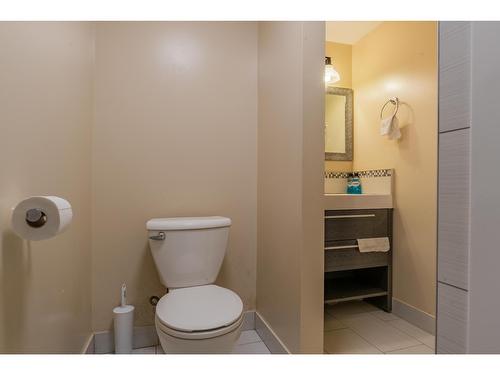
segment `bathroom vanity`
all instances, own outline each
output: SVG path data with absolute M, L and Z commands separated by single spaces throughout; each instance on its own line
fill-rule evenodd
M 325 303 L 334 303 L 360 299 L 364 299 L 382 309 L 388 312 L 392 309 L 392 208 L 382 208 L 379 209 L 325 210 L 325 239 L 324 243 L 325 255 L 325 288 L 324 297 Z M 387 252 L 374 252 L 362 253 L 358 250 L 357 239 L 387 237 L 391 245 L 391 249 Z
M 350 173 L 325 172 L 325 185 L 324 206 L 325 210 L 324 231 L 324 275 L 325 283 L 324 300 L 326 304 L 363 299 L 390 313 L 392 306 L 392 259 L 393 249 L 392 242 L 393 220 L 392 169 L 354 172 L 361 177 L 364 194 L 345 194 L 346 180 Z M 385 237 L 389 239 L 390 248 L 389 252 L 359 252 L 357 239 L 377 238 Z

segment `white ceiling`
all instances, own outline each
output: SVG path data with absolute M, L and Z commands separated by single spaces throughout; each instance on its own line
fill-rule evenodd
M 354 44 L 383 22 L 380 21 L 326 21 L 326 40 L 332 42 L 347 44 Z

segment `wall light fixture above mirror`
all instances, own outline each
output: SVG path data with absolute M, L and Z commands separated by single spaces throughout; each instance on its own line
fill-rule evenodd
M 331 57 L 326 56 L 328 57 L 325 57 L 325 71 L 324 80 L 326 85 L 332 84 L 337 82 L 340 80 L 340 76 L 338 72 L 334 69 L 332 64 Z

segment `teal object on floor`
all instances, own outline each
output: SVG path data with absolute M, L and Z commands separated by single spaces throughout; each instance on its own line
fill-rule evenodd
M 362 189 L 361 182 L 359 177 L 349 177 L 347 183 L 347 194 L 362 194 Z

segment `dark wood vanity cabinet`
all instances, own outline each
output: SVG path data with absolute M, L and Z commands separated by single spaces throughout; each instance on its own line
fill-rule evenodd
M 392 209 L 358 209 L 354 210 L 325 210 L 325 303 L 334 303 L 359 299 L 363 299 L 390 313 L 392 306 Z M 359 252 L 356 239 L 388 237 L 391 245 L 391 250 L 387 252 L 373 252 L 363 253 Z

